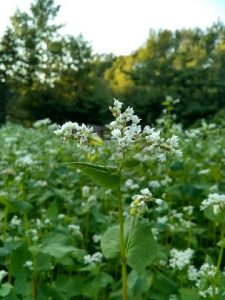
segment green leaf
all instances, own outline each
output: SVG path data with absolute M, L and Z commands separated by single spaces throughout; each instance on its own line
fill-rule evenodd
M 177 291 L 178 286 L 174 281 L 162 273 L 158 271 L 156 271 L 154 278 L 154 288 L 162 293 L 169 294 L 173 293 L 176 289 Z
M 151 230 L 151 225 L 147 221 L 141 220 L 136 220 L 133 227 L 129 242 L 129 247 L 126 254 L 127 258 L 127 264 L 140 273 L 147 266 L 151 264 L 156 256 L 157 252 L 157 245 L 153 237 Z M 119 257 L 120 251 L 120 233 L 119 224 L 108 229 L 103 236 L 101 240 L 101 247 L 103 254 L 106 258 L 112 258 Z M 129 234 L 130 227 L 126 221 L 125 226 L 125 241 L 127 241 Z
M 0 290 L 0 296 L 4 297 L 8 295 L 13 287 L 10 283 L 5 283 L 1 285 Z
M 133 297 L 134 297 L 134 295 L 136 300 L 137 296 L 142 294 L 143 293 L 148 291 L 152 284 L 153 279 L 153 275 L 151 271 L 147 270 L 146 270 L 143 272 L 141 274 L 134 270 L 133 270 L 129 273 L 128 277 L 127 282 L 129 290 L 132 292 Z
M 66 299 L 70 299 L 71 297 L 78 296 L 82 294 L 82 291 L 84 280 L 80 275 L 73 275 L 72 279 L 65 275 L 59 275 L 57 278 L 56 283 L 56 287 L 58 291 L 64 294 L 66 294 Z
M 31 210 L 32 209 L 32 205 L 30 203 L 23 201 L 16 201 L 12 200 L 14 201 L 10 201 L 10 203 L 12 207 L 13 210 L 20 212 L 26 212 Z
M 82 294 L 82 295 L 87 297 L 91 299 L 99 299 L 97 296 L 101 290 L 107 286 L 107 285 L 112 284 L 113 280 L 113 279 L 109 274 L 102 272 L 101 273 L 97 275 L 93 278 L 93 277 L 85 284 L 83 285 Z
M 112 168 L 111 167 L 112 173 L 110 170 L 106 168 L 101 166 L 98 166 L 93 164 L 76 162 L 74 163 L 73 163 L 76 167 L 82 171 L 91 178 L 98 183 L 107 188 L 116 189 L 119 185 L 120 181 L 120 177 L 116 174 L 112 172 L 114 171 L 116 170 Z
M 10 252 L 10 250 L 5 247 L 0 247 L 0 257 L 3 257 L 7 256 Z
M 120 232 L 119 225 L 115 225 L 117 226 L 110 227 L 104 234 L 101 239 L 101 247 L 103 255 L 107 258 L 111 258 L 118 257 L 120 252 L 120 237 L 119 230 Z
M 7 193 L 3 191 L 1 192 L 0 193 L 0 203 L 6 206 L 10 203 L 9 202 L 8 193 Z
M 217 246 L 224 248 L 225 248 L 225 238 L 221 240 L 217 243 Z
M 23 296 L 28 295 L 29 295 L 32 287 L 32 283 L 28 276 L 27 277 L 27 271 L 25 270 L 26 272 L 21 272 L 21 275 L 17 275 L 17 276 L 14 283 L 14 287 L 17 294 L 22 294 Z
M 27 272 L 26 268 L 24 268 L 24 263 L 29 260 L 33 261 L 32 260 L 32 256 L 28 249 L 28 246 L 26 242 L 25 242 L 22 244 L 12 252 L 11 261 L 11 275 L 15 276 L 13 277 L 21 278 L 24 276 L 26 276 Z
M 54 285 L 46 284 L 42 283 L 38 285 L 38 290 L 37 292 L 39 296 L 39 299 L 46 299 L 50 298 L 56 300 L 64 300 L 65 298 L 57 289 Z
M 157 254 L 157 244 L 153 237 L 151 229 L 151 225 L 147 221 L 138 219 L 135 223 L 130 237 L 129 246 L 127 253 L 127 264 L 137 271 L 142 272 L 143 271 L 145 267 L 149 266 L 154 260 Z
M 43 253 L 48 254 L 51 256 L 59 259 L 68 254 L 74 251 L 76 248 L 72 246 L 66 245 L 62 245 L 58 243 L 54 243 L 56 244 L 51 244 L 44 247 L 42 250 Z
M 44 240 L 42 250 L 41 248 L 41 252 L 49 255 L 58 259 L 60 259 L 67 255 L 76 250 L 76 249 L 73 245 L 72 247 L 72 243 L 69 238 L 63 235 L 64 234 L 56 233 L 52 233 Z
M 136 167 L 140 165 L 140 161 L 136 159 L 132 158 L 132 159 L 125 160 L 124 165 L 124 167 L 131 168 L 132 168 Z
M 180 291 L 181 299 L 182 300 L 199 300 L 200 297 L 197 291 L 195 290 L 194 290 L 187 288 L 182 288 L 178 291 Z

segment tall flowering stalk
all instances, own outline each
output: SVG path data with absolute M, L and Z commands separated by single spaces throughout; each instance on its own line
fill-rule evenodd
M 145 222 L 141 222 L 140 219 L 147 209 L 147 205 L 148 201 L 153 200 L 151 192 L 147 189 L 142 189 L 140 194 L 133 196 L 130 207 L 131 226 L 127 226 L 124 217 L 123 196 L 121 190 L 121 180 L 123 176 L 123 170 L 129 165 L 137 165 L 140 161 L 142 155 L 146 155 L 150 158 L 154 157 L 160 162 L 165 161 L 168 154 L 183 155 L 179 149 L 178 137 L 174 135 L 166 139 L 161 136 L 161 131 L 146 125 L 142 130 L 140 123 L 140 118 L 134 114 L 133 108 L 129 107 L 122 111 L 123 103 L 114 98 L 114 105 L 109 107 L 114 119 L 107 127 L 109 127 L 111 139 L 115 144 L 117 149 L 114 155 L 115 162 L 113 166 L 106 166 L 96 165 L 84 162 L 79 162 L 73 163 L 76 167 L 91 177 L 95 181 L 108 188 L 114 190 L 118 200 L 118 221 L 119 225 L 109 228 L 103 237 L 101 243 L 103 253 L 106 258 L 111 258 L 119 255 L 120 257 L 122 272 L 122 290 L 123 300 L 127 300 L 127 265 L 137 270 L 141 270 L 147 266 L 151 260 L 154 252 L 156 248 L 156 244 L 152 235 L 150 225 Z M 56 130 L 54 133 L 62 138 L 63 141 L 74 140 L 81 149 L 89 154 L 97 154 L 98 150 L 97 145 L 101 143 L 100 139 L 94 131 L 92 127 L 88 127 L 84 124 L 80 125 L 77 123 L 67 122 Z M 146 247 L 149 247 L 147 254 L 142 257 Z M 141 256 L 141 260 L 136 258 Z M 98 154 L 100 157 L 100 150 Z M 133 247 L 132 251 L 129 250 Z
M 208 198 L 203 200 L 200 207 L 201 210 L 212 213 L 212 217 L 220 226 L 220 239 L 217 244 L 220 248 L 219 252 L 216 266 L 214 268 L 214 272 L 212 277 L 210 281 L 210 285 L 207 290 L 200 292 L 207 296 L 208 295 L 212 296 L 212 300 L 216 300 L 216 295 L 218 294 L 219 290 L 217 286 L 218 284 L 220 272 L 221 265 L 224 252 L 225 244 L 224 236 L 225 234 L 225 226 L 224 222 L 225 210 L 225 195 L 223 194 L 213 193 L 208 195 Z

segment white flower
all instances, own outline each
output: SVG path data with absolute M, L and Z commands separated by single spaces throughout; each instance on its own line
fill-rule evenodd
M 179 138 L 177 136 L 173 135 L 169 140 L 168 138 L 168 142 L 172 148 L 177 148 L 179 145 L 178 141 L 179 143 Z
M 101 241 L 101 236 L 96 234 L 92 237 L 95 244 L 96 243 L 97 243 Z
M 171 268 L 181 270 L 185 268 L 186 266 L 190 264 L 190 261 L 194 253 L 195 252 L 191 249 L 189 248 L 184 251 L 180 251 L 176 249 L 172 249 L 170 252 L 170 256 L 171 256 L 169 260 L 169 264 Z
M 222 209 L 224 209 L 225 205 L 225 195 L 221 195 L 217 193 L 212 193 L 214 194 L 209 194 L 207 199 L 203 200 L 201 204 L 200 209 L 202 210 L 210 208 L 213 208 L 215 214 L 216 214 Z
M 51 120 L 48 118 L 44 118 L 46 119 L 39 120 L 33 123 L 33 126 L 36 128 L 47 126 L 50 124 L 51 124 Z
M 187 213 L 188 215 L 192 215 L 193 213 L 194 207 L 190 205 L 191 206 L 187 206 L 183 207 L 183 211 Z
M 216 270 L 217 270 L 215 266 L 213 265 L 207 264 L 209 263 L 205 263 L 200 267 L 199 274 L 201 276 L 202 276 L 213 279 L 214 278 L 216 274 Z
M 128 179 L 127 181 L 126 179 L 125 185 L 126 187 L 132 190 L 134 190 L 139 189 L 139 185 L 134 183 L 132 179 Z
M 23 266 L 31 271 L 33 271 L 33 262 L 31 261 L 26 261 Z
M 65 214 L 59 214 L 58 217 L 59 220 L 63 220 L 65 218 Z
M 85 199 L 86 198 L 90 195 L 90 187 L 86 186 L 83 186 L 82 189 L 82 195 Z
M 15 217 L 14 215 L 10 222 L 10 225 L 15 228 L 16 227 L 17 227 L 21 224 L 21 220 L 15 215 Z
M 159 188 L 161 185 L 159 181 L 157 180 L 153 180 L 149 182 L 149 186 L 152 188 Z
M 147 210 L 148 209 L 146 203 L 147 201 L 152 200 L 152 195 L 148 188 L 147 188 L 140 190 L 141 194 L 133 195 L 132 200 L 133 200 L 130 206 L 130 214 L 131 216 L 140 215 L 140 216 L 144 214 Z
M 84 263 L 86 264 L 90 264 L 101 263 L 102 261 L 103 256 L 101 252 L 97 252 L 92 255 L 89 254 L 84 256 Z
M 102 261 L 103 256 L 101 252 L 97 252 L 93 254 L 92 257 L 92 261 L 97 263 L 101 263 Z
M 84 124 L 80 125 L 76 122 L 75 123 L 69 122 L 67 122 L 61 126 L 59 126 L 59 129 L 54 131 L 56 135 L 61 137 L 64 142 L 69 141 L 67 140 L 72 139 L 77 142 L 77 146 L 79 147 L 86 152 L 93 153 L 95 152 L 95 148 L 93 146 L 93 141 L 97 141 L 97 134 L 92 131 L 94 131 L 93 127 L 88 127 Z
M 152 197 L 152 193 L 150 192 L 148 188 L 144 188 L 146 189 L 143 189 L 140 191 L 142 195 L 149 197 Z
M 28 154 L 23 157 L 18 158 L 15 163 L 17 165 L 20 167 L 28 167 L 34 165 L 34 163 L 35 163 L 31 154 Z
M 1 283 L 3 279 L 8 273 L 4 270 L 0 270 L 0 283 Z
M 191 264 L 188 268 L 188 279 L 191 281 L 197 281 L 199 277 L 199 273 L 197 269 L 192 265 Z
M 68 228 L 70 232 L 72 232 L 73 235 L 81 237 L 83 236 L 81 230 L 80 231 L 80 226 L 78 225 L 77 225 L 72 224 L 68 225 Z
M 122 134 L 120 129 L 116 128 L 112 130 L 111 133 L 112 137 L 119 138 L 120 138 Z
M 44 221 L 44 224 L 47 225 L 51 224 L 51 222 L 47 217 Z
M 154 239 L 157 240 L 159 232 L 158 228 L 153 228 L 151 229 Z
M 208 289 L 199 291 L 199 295 L 204 298 L 208 298 L 208 296 L 211 297 L 213 296 L 213 287 L 211 286 L 209 286 Z M 220 293 L 219 292 L 218 288 L 216 287 L 215 286 L 214 293 L 216 294 Z
M 118 100 L 114 98 L 114 105 L 117 109 L 121 109 L 123 104 L 123 103 Z
M 94 203 L 95 201 L 96 203 L 96 199 L 97 199 L 95 195 L 90 195 L 92 196 L 88 197 L 87 202 L 90 204 Z
M 85 255 L 84 258 L 84 264 L 92 264 L 92 257 L 89 253 L 88 255 Z
M 27 232 L 27 234 L 31 237 L 32 241 L 36 242 L 39 238 L 37 229 L 33 228 L 34 229 L 29 229 Z
M 164 215 L 166 216 L 158 217 L 157 218 L 157 223 L 162 224 L 166 224 L 168 221 L 168 216 Z
M 200 170 L 198 173 L 198 175 L 201 175 L 208 174 L 210 170 L 208 169 L 202 169 L 204 170 Z
M 161 206 L 165 203 L 162 199 L 158 198 L 156 200 L 155 198 L 155 203 L 159 206 Z
M 133 184 L 134 183 L 132 179 L 127 179 L 125 183 L 126 188 L 127 187 L 131 187 Z
M 108 127 L 111 131 L 111 137 L 117 141 L 118 145 L 118 149 L 120 152 L 124 152 L 126 150 L 131 147 L 131 146 L 138 138 L 141 132 L 141 126 L 137 125 L 140 121 L 139 117 L 135 115 L 134 116 L 134 112 L 133 108 L 129 107 L 122 113 L 121 111 L 122 105 L 122 103 L 117 100 L 114 99 L 114 107 L 109 107 L 110 110 L 115 118 L 115 120 L 110 123 Z
M 146 146 L 144 149 L 145 152 L 149 152 L 156 155 L 158 159 L 158 160 L 162 162 L 166 160 L 166 155 L 167 153 L 171 153 L 177 155 L 177 156 L 181 156 L 182 154 L 181 150 L 178 149 L 178 143 L 179 139 L 178 137 L 174 135 L 166 140 L 165 139 L 160 137 L 160 131 L 155 129 L 148 126 L 146 126 L 143 131 L 143 138 L 144 136 L 146 142 Z

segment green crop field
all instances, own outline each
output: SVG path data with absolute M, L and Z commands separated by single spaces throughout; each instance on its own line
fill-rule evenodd
M 118 100 L 111 109 L 115 118 L 106 130 L 104 139 L 100 138 L 84 125 L 80 126 L 76 123 L 67 123 L 59 128 L 48 120 L 37 121 L 31 129 L 8 123 L 0 128 L 0 224 L 1 228 L 0 243 L 0 298 L 7 300 L 74 300 L 78 299 L 109 300 L 127 299 L 132 300 L 175 300 L 225 299 L 225 277 L 223 260 L 225 211 L 225 129 L 223 125 L 209 124 L 203 121 L 200 126 L 184 131 L 181 126 L 172 122 L 166 114 L 158 122 L 155 128 L 140 126 L 138 117 L 134 114 L 131 108 L 122 107 Z M 63 137 L 67 142 L 63 143 L 54 133 Z

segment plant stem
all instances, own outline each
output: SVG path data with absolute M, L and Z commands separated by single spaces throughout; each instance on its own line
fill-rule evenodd
M 36 295 L 37 279 L 37 260 L 36 255 L 33 255 L 33 269 L 32 284 L 32 299 L 34 300 L 36 299 Z
M 23 215 L 24 219 L 24 227 L 25 235 L 28 245 L 31 246 L 31 241 L 28 234 L 29 234 L 29 228 L 28 217 L 27 212 L 24 212 L 24 217 Z
M 126 246 L 126 254 L 127 252 L 128 251 L 131 238 L 135 222 L 135 217 L 131 217 L 131 224 L 128 238 Z
M 123 206 L 121 193 L 120 186 L 118 189 L 118 202 L 119 208 L 118 215 L 120 230 L 120 252 L 121 256 L 122 272 L 122 280 L 123 300 L 127 300 L 127 277 L 126 258 L 125 237 L 124 236 L 124 227 L 123 210 Z
M 224 246 L 222 244 L 220 250 L 219 254 L 216 268 L 216 272 L 215 279 L 213 283 L 213 300 L 216 299 L 216 286 L 217 280 L 219 273 L 222 260 L 224 250 Z M 221 240 L 223 240 L 224 234 L 224 228 L 222 228 L 221 231 Z
M 7 232 L 8 220 L 8 207 L 9 206 L 5 205 L 4 214 L 3 229 L 3 240 L 5 241 L 7 236 Z

